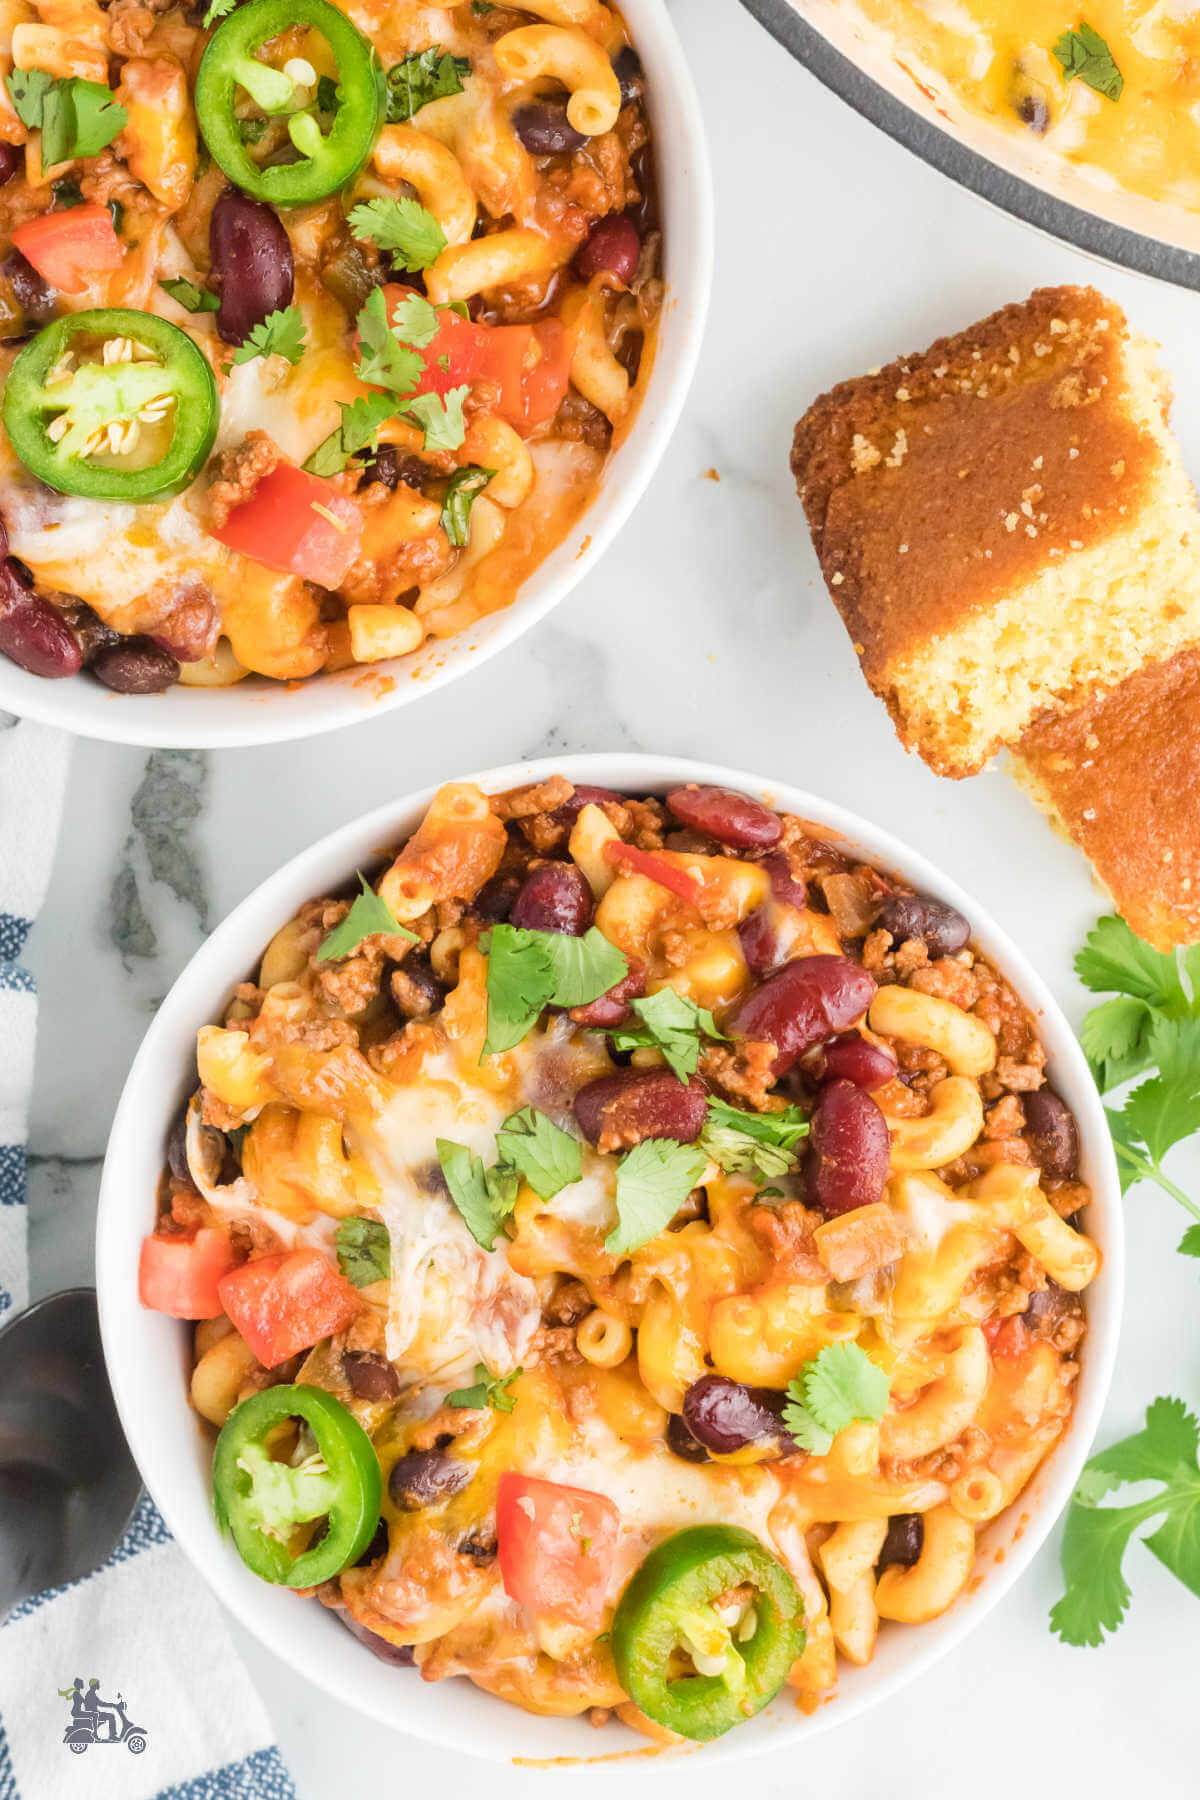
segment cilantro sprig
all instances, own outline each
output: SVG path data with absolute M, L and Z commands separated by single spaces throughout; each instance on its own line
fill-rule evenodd
M 1065 31 L 1053 46 L 1053 54 L 1063 68 L 1066 83 L 1078 78 L 1098 93 L 1114 102 L 1120 99 L 1125 81 L 1105 39 L 1085 22 L 1081 21 L 1077 29 Z
M 41 130 L 41 162 L 44 169 L 75 158 L 95 156 L 111 143 L 128 122 L 128 113 L 107 86 L 80 77 L 56 78 L 41 70 L 13 68 L 6 78 L 7 93 L 21 122 L 30 130 Z
M 1158 1397 L 1147 1409 L 1144 1428 L 1087 1461 L 1069 1505 L 1061 1552 L 1065 1592 L 1050 1613 L 1051 1628 L 1067 1645 L 1096 1647 L 1122 1623 L 1132 1594 L 1124 1573 L 1124 1558 L 1137 1528 L 1156 1519 L 1161 1523 L 1142 1540 L 1146 1548 L 1193 1593 L 1200 1598 L 1200 1425 L 1181 1399 Z M 1105 1498 L 1123 1485 L 1156 1482 L 1159 1490 L 1146 1500 L 1123 1506 L 1104 1505 Z
M 526 1181 L 542 1199 L 549 1200 L 582 1177 L 580 1142 L 545 1115 L 528 1107 L 509 1116 L 495 1134 L 499 1160 L 489 1168 L 470 1148 L 449 1139 L 437 1139 L 439 1160 L 450 1197 L 478 1244 L 492 1251 L 498 1230 L 514 1208 L 521 1179 Z
M 485 1407 L 507 1415 L 513 1412 L 517 1397 L 510 1391 L 513 1384 L 522 1373 L 522 1369 L 518 1367 L 505 1376 L 494 1376 L 482 1362 L 475 1367 L 475 1381 L 472 1386 L 456 1389 L 446 1394 L 446 1404 L 455 1408 L 481 1409 Z
M 158 285 L 173 299 L 188 312 L 193 314 L 218 310 L 220 303 L 217 295 L 200 287 L 186 277 L 159 279 Z
M 463 78 L 471 72 L 468 58 L 457 57 L 435 45 L 424 51 L 411 53 L 389 69 L 387 76 L 387 123 L 402 123 L 410 119 L 431 101 L 463 92 Z
M 1136 936 L 1122 918 L 1111 916 L 1100 919 L 1075 961 L 1078 975 L 1092 991 L 1114 995 L 1087 1013 L 1080 1030 L 1081 1041 L 1102 1094 L 1155 1070 L 1128 1093 L 1121 1108 L 1106 1108 L 1124 1192 L 1140 1181 L 1153 1181 L 1186 1210 L 1195 1222 L 1177 1247 L 1184 1254 L 1200 1258 L 1200 1208 L 1166 1172 L 1162 1164 L 1170 1150 L 1200 1130 L 1200 945 L 1174 956 L 1157 951 Z
M 356 1286 L 363 1287 L 388 1278 L 390 1271 L 390 1238 L 386 1226 L 379 1221 L 352 1215 L 342 1220 L 335 1231 L 334 1239 L 339 1265 L 344 1276 Z
M 327 477 L 340 473 L 357 453 L 369 447 L 377 448 L 379 428 L 398 413 L 395 394 L 380 391 L 359 397 L 351 403 L 340 402 L 341 421 L 338 427 L 317 445 L 303 464 L 305 471 Z
M 463 406 L 470 389 L 464 384 L 442 393 L 415 393 L 427 366 L 422 351 L 431 344 L 440 326 L 438 311 L 422 295 L 408 295 L 394 305 L 390 318 L 383 288 L 374 288 L 356 317 L 359 355 L 356 373 L 363 382 L 387 391 L 391 402 L 385 413 L 378 397 L 368 396 L 368 409 L 351 420 L 352 409 L 343 408 L 342 425 L 314 451 L 308 462 L 321 464 L 311 472 L 330 473 L 349 429 L 351 441 L 366 431 L 362 449 L 371 440 L 386 416 L 400 415 L 420 425 L 424 434 L 424 448 L 433 452 L 458 450 L 467 435 Z M 346 452 L 340 467 L 352 452 Z
M 378 196 L 354 206 L 349 215 L 350 230 L 356 238 L 374 242 L 379 249 L 388 251 L 409 272 L 421 271 L 431 266 L 446 247 L 447 241 L 444 232 L 433 215 L 416 200 L 406 197 Z
M 296 305 L 274 310 L 252 328 L 246 341 L 234 351 L 231 366 L 244 364 L 258 357 L 265 358 L 273 354 L 281 355 L 294 365 L 300 362 L 304 354 L 306 329 L 301 311 Z
M 800 1446 L 812 1454 L 823 1455 L 829 1451 L 836 1436 L 855 1421 L 878 1422 L 886 1412 L 889 1396 L 888 1376 L 856 1343 L 827 1344 L 787 1386 L 788 1402 L 783 1411 L 784 1424 Z
M 611 1255 L 622 1256 L 642 1246 L 664 1230 L 698 1182 L 708 1162 L 707 1153 L 698 1145 L 653 1138 L 643 1140 L 621 1158 L 617 1168 L 616 1195 L 618 1223 L 605 1239 L 605 1248 Z
M 480 942 L 488 957 L 487 986 L 487 1035 L 482 1055 L 486 1056 L 511 1049 L 523 1040 L 548 1004 L 574 1007 L 587 1004 L 623 979 L 628 972 L 627 958 L 593 926 L 580 939 L 565 934 L 525 929 L 501 922 Z
M 726 1173 L 743 1173 L 763 1181 L 785 1174 L 797 1162 L 797 1147 L 809 1132 L 809 1120 L 801 1109 L 793 1105 L 776 1112 L 764 1114 L 745 1112 L 711 1096 L 707 1103 L 707 1115 L 699 1143 Z
M 641 1022 L 640 1026 L 617 1026 L 610 1029 L 614 1047 L 621 1051 L 650 1047 L 659 1051 L 679 1080 L 685 1084 L 698 1066 L 702 1035 L 723 1040 L 726 1036 L 716 1025 L 710 1010 L 703 1008 L 668 985 L 648 996 L 633 999 L 628 1003 Z
M 326 935 L 317 953 L 317 962 L 339 960 L 351 954 L 365 938 L 375 935 L 398 935 L 414 943 L 421 941 L 417 935 L 397 921 L 384 900 L 374 891 L 360 872 L 358 876 L 361 892 L 354 900 L 346 917 Z

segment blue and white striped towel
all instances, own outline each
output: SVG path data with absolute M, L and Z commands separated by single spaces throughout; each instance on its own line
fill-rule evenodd
M 295 1800 L 294 1786 L 273 1742 L 269 1721 L 230 1640 L 216 1602 L 175 1546 L 149 1496 L 143 1495 L 127 1532 L 103 1568 L 80 1582 L 36 1595 L 17 1608 L 0 1630 L 0 1800 Z M 27 1303 L 25 1132 L 34 1061 L 36 997 L 33 981 L 18 960 L 49 880 L 71 743 L 62 733 L 0 713 L 0 1324 Z M 97 1740 L 75 1754 L 65 1742 L 78 1676 L 83 1697 L 95 1680 Z M 144 1747 L 108 1735 L 119 1716 L 104 1704 L 120 1697 Z

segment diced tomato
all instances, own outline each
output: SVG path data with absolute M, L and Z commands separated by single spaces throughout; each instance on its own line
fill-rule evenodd
M 144 1307 L 181 1319 L 198 1320 L 216 1318 L 224 1311 L 218 1292 L 220 1279 L 236 1266 L 237 1260 L 228 1230 L 202 1227 L 191 1236 L 147 1236 L 142 1243 L 139 1265 L 139 1300 Z
M 565 328 L 557 318 L 530 325 L 503 326 L 490 329 L 481 374 L 497 382 L 502 392 L 498 411 L 522 434 L 555 414 L 565 395 L 569 376 L 569 348 Z
M 221 1306 L 264 1367 L 271 1368 L 349 1325 L 363 1305 L 358 1291 L 318 1249 L 305 1248 L 256 1258 L 226 1275 L 219 1284 Z
M 119 268 L 125 252 L 116 234 L 108 207 L 95 203 L 89 203 L 39 216 L 17 226 L 11 234 L 13 244 L 52 287 L 69 294 L 83 292 L 91 275 Z
M 553 415 L 566 393 L 569 373 L 569 348 L 563 323 L 555 318 L 530 325 L 488 327 L 443 309 L 436 336 L 421 350 L 426 365 L 414 392 L 444 394 L 451 388 L 480 379 L 495 382 L 501 391 L 497 411 L 523 433 Z M 400 284 L 390 284 L 384 289 L 389 320 L 400 302 L 415 291 Z
M 336 589 L 357 557 L 363 530 L 362 511 L 330 482 L 283 461 L 259 482 L 249 499 L 233 509 L 225 523 L 212 534 L 230 548 L 272 568 L 297 575 L 329 589 Z
M 497 1494 L 498 1555 L 505 1590 L 509 1597 L 536 1612 L 549 1612 L 568 1622 L 585 1628 L 598 1626 L 604 1615 L 619 1526 L 619 1512 L 611 1500 L 592 1492 L 510 1472 L 500 1475 Z
M 1029 1335 L 1020 1315 L 1013 1315 L 1005 1319 L 988 1321 L 982 1328 L 994 1359 L 1017 1360 L 1026 1353 L 1030 1343 Z
M 647 852 L 622 841 L 610 840 L 605 844 L 603 854 L 608 861 L 645 876 L 668 889 L 690 904 L 697 905 L 702 893 L 701 885 L 689 871 L 652 852 Z

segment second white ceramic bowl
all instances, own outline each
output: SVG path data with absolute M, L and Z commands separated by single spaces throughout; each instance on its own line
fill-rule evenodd
M 233 986 L 252 971 L 271 936 L 310 898 L 332 890 L 409 835 L 424 815 L 431 788 L 371 812 L 298 855 L 234 910 L 189 963 L 161 1005 L 129 1074 L 111 1133 L 98 1214 L 97 1279 L 105 1354 L 124 1429 L 145 1481 L 171 1530 L 223 1602 L 278 1656 L 318 1687 L 386 1724 L 448 1748 L 494 1758 L 609 1760 L 612 1752 L 646 1745 L 616 1724 L 599 1736 L 585 1719 L 534 1718 L 456 1679 L 425 1685 L 414 1672 L 382 1664 L 323 1608 L 256 1580 L 216 1529 L 210 1503 L 211 1446 L 188 1402 L 190 1330 L 137 1302 L 139 1243 L 151 1227 L 168 1126 L 195 1083 L 195 1031 L 218 1017 Z M 1116 1353 L 1123 1281 L 1122 1206 L 1105 1114 L 1076 1038 L 1041 978 L 978 901 L 885 831 L 809 793 L 722 767 L 646 754 L 588 754 L 514 765 L 470 777 L 492 792 L 561 772 L 574 781 L 642 795 L 690 781 L 734 786 L 804 818 L 863 858 L 959 908 L 972 922 L 975 939 L 1034 1012 L 1048 1056 L 1048 1075 L 1079 1123 L 1083 1176 L 1093 1191 L 1087 1227 L 1104 1254 L 1103 1271 L 1087 1295 L 1089 1325 L 1071 1427 L 1017 1504 L 985 1530 L 973 1585 L 943 1618 L 919 1628 L 884 1627 L 871 1665 L 842 1669 L 837 1697 L 808 1717 L 787 1688 L 765 1713 L 701 1751 L 706 1764 L 793 1744 L 862 1713 L 937 1661 L 979 1623 L 1026 1569 L 1067 1502 L 1098 1425 Z
M 652 372 L 632 428 L 610 462 L 595 500 L 525 584 L 511 607 L 480 620 L 451 639 L 432 641 L 407 658 L 314 677 L 297 685 L 251 676 L 229 689 L 174 687 L 157 696 L 115 695 L 86 675 L 56 681 L 38 678 L 0 657 L 0 708 L 90 737 L 140 745 L 214 748 L 263 744 L 316 735 L 413 703 L 504 649 L 549 612 L 595 566 L 645 491 L 675 427 L 694 372 L 707 311 L 713 260 L 713 211 L 708 158 L 701 111 L 686 60 L 663 0 L 622 0 L 622 11 L 645 70 L 663 230 L 666 297 Z

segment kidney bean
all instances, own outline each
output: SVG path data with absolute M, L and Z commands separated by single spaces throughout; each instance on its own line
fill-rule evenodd
M 706 1463 L 711 1460 L 708 1450 L 692 1436 L 682 1415 L 670 1413 L 667 1424 L 666 1439 L 669 1449 L 682 1460 L 695 1464 Z
M 826 1078 L 850 1081 L 859 1087 L 869 1090 L 881 1087 L 897 1075 L 898 1059 L 890 1047 L 872 1042 L 857 1032 L 851 1031 L 834 1038 L 824 1046 L 824 1072 Z
M 593 912 L 593 900 L 590 887 L 581 870 L 571 862 L 548 862 L 533 869 L 526 878 L 512 907 L 511 922 L 516 927 L 579 937 L 589 928 Z
M 628 104 L 641 95 L 644 89 L 644 72 L 640 59 L 632 46 L 625 45 L 613 61 L 613 69 L 619 82 L 622 105 Z
M 811 1121 L 805 1172 L 808 1201 L 830 1218 L 878 1201 L 882 1196 L 889 1168 L 890 1139 L 885 1116 L 869 1094 L 849 1080 L 837 1079 L 822 1087 Z
M 0 185 L 5 185 L 15 176 L 22 163 L 22 152 L 20 147 L 3 142 L 0 146 Z
M 471 904 L 473 910 L 484 918 L 493 922 L 503 921 L 508 919 L 522 884 L 521 877 L 514 873 L 501 871 L 489 879 L 480 889 Z
M 574 1023 L 585 1026 L 612 1026 L 623 1022 L 631 1015 L 630 1000 L 644 994 L 645 964 L 637 958 L 630 958 L 628 973 L 620 982 L 590 1003 L 570 1009 L 569 1016 Z
M 438 1450 L 412 1450 L 394 1464 L 389 1476 L 389 1492 L 395 1505 L 404 1510 L 418 1510 L 449 1498 L 460 1491 L 471 1481 L 474 1471 L 470 1465 L 455 1459 Z
M 415 1667 L 415 1658 L 412 1646 L 396 1645 L 363 1625 L 344 1607 L 339 1606 L 332 1609 L 343 1626 L 381 1660 L 398 1667 Z
M 25 317 L 39 324 L 49 321 L 55 315 L 57 294 L 18 249 L 10 249 L 0 266 L 0 273 L 9 281 L 17 304 Z
M 216 326 L 222 339 L 237 346 L 245 343 L 254 327 L 263 321 L 271 312 L 291 305 L 294 289 L 294 259 L 287 232 L 271 206 L 230 188 L 225 190 L 212 209 L 209 232 L 211 272 L 219 281 L 220 302 Z
M 587 141 L 586 136 L 575 130 L 568 121 L 565 101 L 537 101 L 518 107 L 512 115 L 512 125 L 523 147 L 531 154 L 537 156 L 571 153 L 580 149 Z
M 91 662 L 92 671 L 101 682 L 114 691 L 129 694 L 149 694 L 163 692 L 179 678 L 179 663 L 173 655 L 153 639 L 140 634 L 119 639 L 116 644 L 100 649 Z
M 779 817 L 752 797 L 724 787 L 691 785 L 671 790 L 666 797 L 666 807 L 681 823 L 727 846 L 745 849 L 769 848 L 779 841 L 782 828 Z
M 382 1355 L 368 1351 L 342 1351 L 342 1362 L 350 1388 L 356 1397 L 373 1402 L 381 1402 L 398 1396 L 400 1389 L 399 1377 L 393 1365 Z
M 57 607 L 33 591 L 10 556 L 0 563 L 0 653 L 23 669 L 42 678 L 56 679 L 76 674 L 83 664 L 80 649 L 67 621 Z
M 120 635 L 103 621 L 91 607 L 81 600 L 71 598 L 60 605 L 60 611 L 78 643 L 84 667 L 89 666 L 99 651 L 120 641 Z
M 566 801 L 551 814 L 553 821 L 560 826 L 571 826 L 585 805 L 607 802 L 620 802 L 623 797 L 612 790 L 586 784 L 579 784 L 575 788 L 571 798 Z
M 919 1558 L 924 1544 L 924 1525 L 923 1516 L 917 1512 L 890 1516 L 886 1538 L 877 1561 L 877 1569 L 881 1571 L 892 1565 L 911 1567 Z
M 709 1450 L 721 1454 L 732 1453 L 764 1439 L 786 1440 L 788 1449 L 795 1447 L 783 1424 L 782 1411 L 788 1397 L 782 1391 L 761 1387 L 751 1387 L 717 1374 L 709 1374 L 692 1383 L 684 1395 L 682 1419 L 692 1437 Z
M 802 877 L 795 876 L 787 857 L 782 851 L 773 851 L 761 858 L 761 865 L 767 872 L 770 878 L 772 895 L 778 902 L 803 910 L 807 903 L 807 886 Z
M 772 1042 L 777 1050 L 772 1073 L 777 1077 L 786 1072 L 803 1053 L 851 1026 L 865 1012 L 876 991 L 876 982 L 866 970 L 849 959 L 832 955 L 804 956 L 784 965 L 737 1006 L 728 1025 L 730 1035 Z
M 964 948 L 970 938 L 971 928 L 968 920 L 954 908 L 928 896 L 894 894 L 885 898 L 876 923 L 891 933 L 895 944 L 917 939 L 924 943 L 931 958 L 949 956 Z
M 575 256 L 574 267 L 581 279 L 587 281 L 602 273 L 606 273 L 627 286 L 636 272 L 641 249 L 641 241 L 635 224 L 625 215 L 613 214 L 599 220 Z
M 1079 1161 L 1078 1133 L 1076 1123 L 1069 1109 L 1052 1089 L 1043 1087 L 1021 1096 L 1027 1134 L 1034 1158 L 1045 1175 L 1057 1179 L 1069 1179 L 1077 1173 Z
M 693 1142 L 698 1138 L 706 1116 L 706 1092 L 695 1077 L 685 1087 L 669 1069 L 630 1069 L 597 1078 L 584 1086 L 574 1095 L 574 1115 L 589 1141 L 596 1145 L 606 1134 L 627 1148 L 648 1138 L 668 1138 L 681 1142 Z

